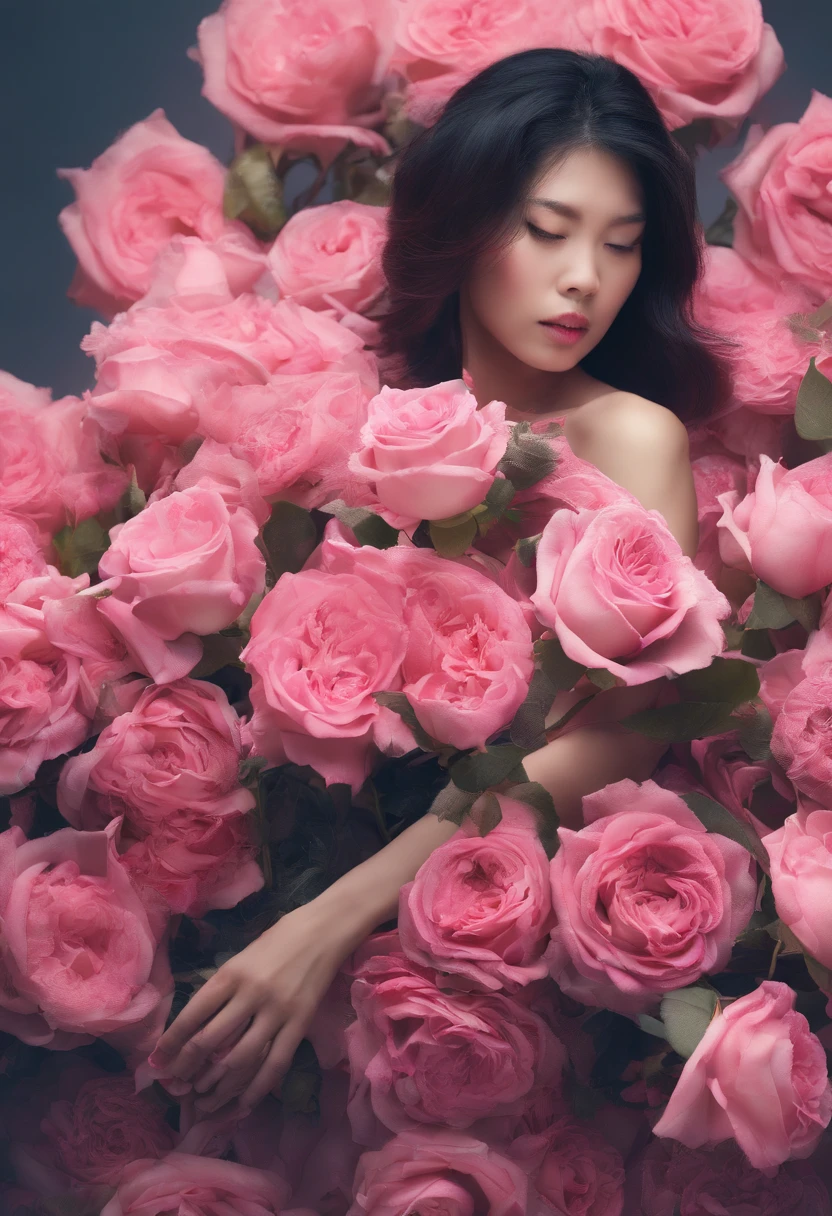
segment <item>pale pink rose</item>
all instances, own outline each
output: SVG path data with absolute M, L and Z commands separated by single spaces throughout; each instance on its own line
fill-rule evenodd
M 479 988 L 514 990 L 546 975 L 548 970 L 543 956 L 553 922 L 548 859 L 539 839 L 536 822 L 528 807 L 498 794 L 503 820 L 482 838 L 468 819 L 450 840 L 436 848 L 420 868 L 414 880 L 401 888 L 398 925 L 402 949 L 413 961 L 447 972 Z
M 796 788 L 825 805 L 832 805 L 832 666 L 827 665 L 816 674 L 801 680 L 787 696 L 775 723 L 771 739 L 771 752 Z
M 383 83 L 391 56 L 394 8 L 384 0 L 344 0 L 335 8 L 326 0 L 224 0 L 219 11 L 203 19 L 198 28 L 198 52 L 194 53 L 204 72 L 203 95 L 244 132 L 267 144 L 315 153 L 325 169 L 348 142 L 388 155 L 390 146 L 373 128 L 384 120 Z
M 832 203 L 829 196 L 829 183 L 832 172 L 832 99 L 813 89 L 809 106 L 798 123 L 778 123 L 766 133 L 758 123 L 750 128 L 743 151 L 720 175 L 736 198 L 740 208 L 734 222 L 734 249 L 774 279 L 787 275 L 820 300 L 832 295 Z
M 0 991 L 0 1024 L 28 1042 L 47 1044 L 56 1032 L 104 1037 L 122 1052 L 141 1058 L 163 1029 L 172 998 L 173 984 L 164 940 L 166 921 L 159 909 L 144 905 L 117 858 L 114 841 L 120 822 L 116 820 L 103 832 L 81 833 L 70 827 L 28 842 L 16 827 L 0 835 L 0 913 L 4 927 L 0 959 L 17 999 L 9 1002 Z
M 47 566 L 39 542 L 37 528 L 30 519 L 0 511 L 0 604 L 23 580 L 46 574 Z
M 818 629 L 811 632 L 802 656 L 803 669 L 806 675 L 813 675 L 818 674 L 832 663 L 832 594 L 827 594 L 821 614 Z
M 268 264 L 280 294 L 312 309 L 343 308 L 359 314 L 369 309 L 380 298 L 385 286 L 381 255 L 387 236 L 387 208 L 343 200 L 298 210 L 282 228 L 268 254 Z
M 724 1143 L 710 1151 L 688 1149 L 674 1141 L 654 1140 L 648 1147 L 641 1168 L 638 1203 L 644 1216 L 700 1216 L 713 1213 L 725 1216 L 830 1216 L 829 1196 L 822 1181 L 807 1161 L 784 1162 L 777 1170 L 756 1170 L 734 1143 Z
M 146 119 L 131 126 L 86 169 L 60 169 L 57 174 L 72 184 L 77 199 L 60 213 L 59 222 L 79 261 L 69 294 L 77 303 L 94 308 L 109 318 L 143 296 L 150 286 L 154 259 L 172 237 L 185 233 L 213 243 L 222 258 L 222 236 L 233 232 L 231 271 L 239 270 L 239 258 L 234 259 L 234 247 L 244 243 L 254 254 L 257 242 L 240 222 L 226 220 L 222 212 L 225 168 L 205 147 L 181 137 L 160 108 Z M 252 256 L 250 284 L 259 276 L 261 268 Z
M 520 606 L 486 575 L 425 549 L 394 547 L 387 551 L 391 566 L 406 584 L 405 619 L 410 634 L 402 668 L 403 688 L 420 724 L 432 737 L 460 749 L 484 747 L 488 738 L 508 725 L 526 697 L 534 668 L 531 632 Z
M 697 119 L 713 118 L 726 128 L 736 127 L 780 76 L 785 67 L 783 51 L 772 27 L 764 22 L 761 0 L 653 0 L 647 5 L 637 0 L 593 0 L 577 6 L 576 21 L 593 51 L 615 60 L 635 73 L 651 93 L 670 128 L 679 128 Z
M 496 476 L 497 465 L 505 453 L 509 436 L 504 403 L 493 401 L 479 410 L 476 399 L 461 380 L 451 380 L 426 388 L 403 390 L 385 387 L 369 402 L 367 422 L 361 432 L 361 447 L 351 456 L 349 466 L 354 476 L 369 488 L 369 497 L 380 505 L 382 513 L 395 527 L 425 519 L 446 519 L 475 507 L 484 500 Z
M 250 1216 L 278 1216 L 285 1210 L 290 1191 L 287 1183 L 275 1173 L 256 1169 L 233 1162 L 174 1151 L 160 1160 L 146 1159 L 135 1160 L 125 1167 L 115 1194 L 101 1211 L 101 1216 L 162 1216 L 187 1211 L 189 1216 L 216 1216 L 238 1212 Z
M 699 539 L 694 563 L 713 583 L 718 581 L 723 565 L 719 549 L 717 522 L 722 513 L 722 507 L 718 500 L 718 494 L 733 490 L 744 490 L 746 486 L 745 464 L 730 454 L 707 453 L 691 461 L 698 507 Z
M 362 352 L 360 339 L 333 320 L 290 301 L 277 302 L 248 294 L 200 310 L 182 306 L 178 300 L 156 307 L 135 306 L 106 326 L 96 321 L 81 346 L 96 360 L 97 384 L 87 401 L 90 415 L 111 433 L 156 436 L 177 444 L 195 433 L 214 434 L 201 424 L 220 408 L 214 400 L 225 387 L 245 385 L 268 386 L 273 375 L 292 376 L 341 370 L 359 372 L 375 392 L 375 370 L 371 356 Z
M 779 715 L 786 699 L 792 691 L 809 673 L 804 667 L 804 662 L 807 652 L 793 647 L 779 653 L 764 663 L 758 670 L 760 685 L 759 697 L 775 722 Z M 820 674 L 813 671 L 811 674 Z
M 253 677 L 251 733 L 255 752 L 276 765 L 288 759 L 300 765 L 312 765 L 328 783 L 348 783 L 356 793 L 368 775 L 373 745 L 402 754 L 414 743 L 395 713 L 380 706 L 372 694 L 402 688 L 401 666 L 408 641 L 403 617 L 405 588 L 380 550 L 325 543 L 315 560 L 318 565 L 295 574 L 285 572 L 259 605 L 251 620 L 251 639 L 240 656 Z
M 167 488 L 168 492 L 186 490 L 197 485 L 215 490 L 220 493 L 229 509 L 234 512 L 240 506 L 250 513 L 260 527 L 269 519 L 270 508 L 260 493 L 257 477 L 253 468 L 248 462 L 233 455 L 228 447 L 207 438 L 202 442 L 193 459 L 180 469 Z M 158 492 L 158 497 L 166 497 L 165 493 Z M 147 501 L 155 501 L 156 494 Z
M 677 1140 L 692 1149 L 734 1138 L 754 1167 L 767 1170 L 791 1158 L 804 1159 L 811 1155 L 832 1115 L 832 1097 L 824 1050 L 803 1016 L 794 1010 L 796 993 L 782 982 L 763 981 L 755 991 L 732 1002 L 713 1020 L 685 1066 L 660 1120 L 653 1129 L 656 1135 Z
M 355 1179 L 354 1201 L 346 1216 L 395 1216 L 419 1210 L 450 1216 L 527 1216 L 529 1192 L 527 1175 L 518 1166 L 483 1142 L 459 1132 L 436 1127 L 401 1133 L 393 1138 L 379 1151 L 364 1153 L 359 1161 Z
M 692 757 L 702 774 L 703 785 L 710 796 L 729 810 L 735 817 L 749 826 L 761 837 L 781 826 L 786 816 L 791 813 L 795 799 L 794 792 L 776 761 L 752 761 L 743 749 L 736 730 L 724 734 L 692 740 L 690 744 Z M 762 807 L 754 803 L 754 791 L 762 785 L 769 785 L 769 790 Z M 752 804 L 760 814 L 752 813 Z
M 311 510 L 339 497 L 344 486 L 350 479 L 346 463 L 367 416 L 367 404 L 378 385 L 356 371 L 332 369 L 315 374 L 273 377 L 266 386 L 224 387 L 215 395 L 210 407 L 203 410 L 201 426 L 204 433 L 228 446 L 234 455 L 250 464 L 256 475 L 260 493 L 271 500 L 288 499 Z
M 789 926 L 809 953 L 826 967 L 832 967 L 832 934 L 828 912 L 832 890 L 832 811 L 828 810 L 799 811 L 788 818 L 780 829 L 766 837 L 765 845 L 771 859 L 771 873 L 772 889 L 780 919 Z
M 551 974 L 563 991 L 584 1003 L 638 1013 L 656 1004 L 662 994 L 693 983 L 703 974 L 720 971 L 727 963 L 737 934 L 745 927 L 753 911 L 756 892 L 755 869 L 749 853 L 735 841 L 707 831 L 678 795 L 649 780 L 640 784 L 625 778 L 583 798 L 584 827 L 580 831 L 558 828 L 561 846 L 551 862 L 552 901 L 557 918 L 548 955 Z
M 542 1133 L 520 1136 L 511 1144 L 511 1157 L 530 1172 L 531 1181 L 540 1202 L 534 1209 L 536 1216 L 621 1216 L 623 1209 L 623 1187 L 625 1177 L 621 1153 L 595 1130 L 578 1124 L 568 1116 L 562 1116 Z
M 592 668 L 606 668 L 629 686 L 705 667 L 724 649 L 725 641 L 719 621 L 730 615 L 730 603 L 682 551 L 660 512 L 646 510 L 638 503 L 619 502 L 598 510 L 558 510 L 545 527 L 537 552 L 537 589 L 531 598 L 540 621 L 557 635 L 567 656 Z
M 727 337 L 737 345 L 728 349 L 731 366 L 733 398 L 739 404 L 764 414 L 793 415 L 799 387 L 811 357 L 820 354 L 820 344 L 799 339 L 786 323 L 788 314 L 813 312 L 811 297 L 797 285 L 784 287 L 760 274 L 753 266 L 732 249 L 707 245 L 705 272 L 697 288 L 695 315 L 701 324 Z
M 137 307 L 156 308 L 175 303 L 182 309 L 199 310 L 228 304 L 235 297 L 258 289 L 266 271 L 265 248 L 252 238 L 250 230 L 243 225 L 230 225 L 216 241 L 208 242 L 197 236 L 174 235 L 160 250 L 152 264 L 148 288 L 136 303 Z
M 521 1003 L 499 993 L 442 992 L 438 973 L 397 953 L 373 956 L 358 970 L 350 995 L 358 1019 L 345 1031 L 352 1082 L 348 1112 L 356 1141 L 379 1148 L 389 1133 L 440 1123 L 453 1128 L 467 1128 L 480 1119 L 496 1115 L 520 1115 L 536 1090 L 557 1087 L 566 1061 L 565 1050 L 544 1021 Z
M 265 561 L 255 542 L 258 532 L 257 521 L 243 508 L 230 511 L 218 490 L 195 486 L 164 498 L 110 531 L 111 543 L 98 567 L 110 595 L 99 601 L 99 609 L 115 626 L 156 683 L 168 683 L 190 672 L 203 651 L 199 638 L 229 627 L 264 586 Z

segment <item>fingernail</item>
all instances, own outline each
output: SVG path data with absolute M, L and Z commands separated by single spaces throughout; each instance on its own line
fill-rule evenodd
M 148 1058 L 148 1061 L 151 1066 L 160 1069 L 172 1058 L 166 1053 L 161 1051 L 157 1048 L 151 1054 Z
M 252 1107 L 248 1106 L 240 1107 L 237 1118 L 241 1120 L 251 1114 Z

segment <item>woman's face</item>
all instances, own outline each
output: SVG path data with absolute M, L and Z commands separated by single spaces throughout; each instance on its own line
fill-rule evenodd
M 575 151 L 539 179 L 524 204 L 520 230 L 507 248 L 480 258 L 463 286 L 463 314 L 527 367 L 558 373 L 575 367 L 602 339 L 635 285 L 642 265 L 641 240 L 644 228 L 643 197 L 637 177 L 626 163 L 603 151 L 591 148 Z M 570 328 L 544 323 L 560 316 Z

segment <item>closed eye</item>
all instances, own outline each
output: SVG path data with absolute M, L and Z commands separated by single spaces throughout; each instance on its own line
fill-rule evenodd
M 530 221 L 526 221 L 527 227 L 529 231 L 535 238 L 552 242 L 566 239 L 563 234 L 550 233 L 540 229 Z M 626 254 L 634 252 L 638 249 L 640 242 L 636 242 L 631 245 L 624 245 L 608 243 L 607 247 L 618 253 Z

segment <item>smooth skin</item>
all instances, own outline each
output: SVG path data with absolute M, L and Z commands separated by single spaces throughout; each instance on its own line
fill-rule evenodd
M 636 283 L 641 269 L 642 197 L 638 181 L 628 166 L 604 152 L 585 148 L 545 168 L 529 193 L 520 228 L 508 246 L 474 266 L 460 294 L 464 362 L 479 402 L 505 401 L 510 419 L 563 417 L 566 438 L 575 453 L 663 515 L 684 552 L 693 558 L 698 544 L 697 508 L 685 426 L 664 406 L 617 390 L 590 377 L 578 364 L 604 335 Z M 194 996 L 162 1036 L 152 1059 L 170 1073 L 195 1082 L 198 1110 L 225 1118 L 240 1118 L 279 1084 L 320 1002 L 345 959 L 374 928 L 396 915 L 400 887 L 411 880 L 432 851 L 454 833 L 455 827 L 428 814 L 308 904 L 291 912 L 223 966 Z M 581 797 L 620 779 L 647 780 L 661 757 L 664 746 L 603 720 L 561 734 L 524 761 L 528 777 L 548 788 L 565 826 L 581 826 Z M 568 311 L 581 312 L 591 323 L 586 335 L 574 345 L 558 347 L 550 342 L 538 322 Z M 606 697 L 614 718 L 653 704 L 660 681 L 597 695 L 595 707 Z M 210 1058 L 227 1039 L 239 1039 L 221 1064 Z

